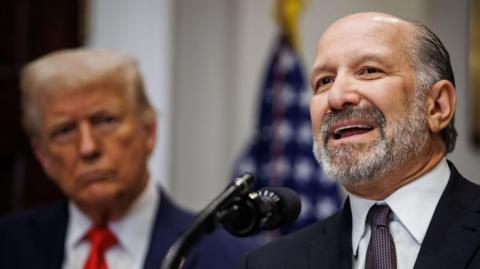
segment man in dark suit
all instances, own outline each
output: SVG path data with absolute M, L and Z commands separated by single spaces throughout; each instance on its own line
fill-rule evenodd
M 313 93 L 311 104 L 312 129 L 314 134 L 314 153 L 328 175 L 343 185 L 348 193 L 348 198 L 341 210 L 329 218 L 278 240 L 245 256 L 238 268 L 258 269 L 305 268 L 313 269 L 366 268 L 480 268 L 480 188 L 462 177 L 445 156 L 454 149 L 456 136 L 453 120 L 456 103 L 454 79 L 448 53 L 438 38 L 423 25 L 382 13 L 369 12 L 350 15 L 337 21 L 328 28 L 319 41 L 311 78 Z
M 158 268 L 170 245 L 193 220 L 194 216 L 174 206 L 149 176 L 147 160 L 155 145 L 156 130 L 155 113 L 144 92 L 142 79 L 135 60 L 128 56 L 107 50 L 81 48 L 54 52 L 30 63 L 23 69 L 21 78 L 23 122 L 30 137 L 35 154 L 47 174 L 64 192 L 68 200 L 42 208 L 16 214 L 0 221 L 0 268 L 108 268 L 113 269 Z M 241 254 L 250 246 L 249 242 L 241 242 L 221 230 L 203 239 L 187 258 L 187 268 L 233 268 Z

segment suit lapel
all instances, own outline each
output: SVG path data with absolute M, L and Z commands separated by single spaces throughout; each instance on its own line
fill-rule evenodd
M 152 233 L 150 244 L 144 266 L 144 269 L 156 269 L 160 268 L 161 263 L 169 248 L 180 235 L 183 231 L 192 221 L 193 217 L 177 208 L 171 203 L 166 194 L 162 192 L 160 196 L 160 200 Z
M 480 188 L 464 179 L 457 171 L 453 165 L 449 163 L 452 172 L 447 186 L 438 204 L 430 224 L 423 242 L 414 269 L 430 268 L 463 268 L 467 267 L 470 260 L 480 245 Z
M 319 237 L 315 236 L 311 242 L 310 253 L 309 253 L 311 262 L 308 267 L 311 269 L 327 268 L 344 269 L 351 269 L 352 265 L 351 230 L 351 213 L 349 200 L 347 199 L 342 210 L 335 215 L 320 228 Z

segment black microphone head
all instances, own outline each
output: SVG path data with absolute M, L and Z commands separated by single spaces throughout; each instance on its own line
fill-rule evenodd
M 251 199 L 248 194 L 247 195 L 239 196 L 232 200 L 224 209 L 217 212 L 217 218 L 219 221 L 228 232 L 236 236 L 240 236 L 240 237 L 252 235 L 258 231 L 261 224 L 261 218 L 262 220 L 261 212 L 258 205 L 255 200 Z
M 270 187 L 235 198 L 230 203 L 217 213 L 217 218 L 227 231 L 236 236 L 248 236 L 258 232 L 260 229 L 274 229 L 286 224 L 292 223 L 298 216 L 300 212 L 301 206 L 300 200 L 297 193 L 285 187 Z
M 301 202 L 299 197 L 297 193 L 289 188 L 283 187 L 268 187 L 262 189 L 258 192 L 262 199 L 267 199 L 272 201 L 276 204 L 275 208 L 280 212 L 275 212 L 271 217 L 266 219 L 265 223 L 263 225 L 265 229 L 275 229 L 283 225 L 289 224 L 295 221 L 299 215 L 301 210 Z

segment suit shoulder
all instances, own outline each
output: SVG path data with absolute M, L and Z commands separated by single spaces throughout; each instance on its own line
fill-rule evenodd
M 66 212 L 67 204 L 62 202 L 36 207 L 31 209 L 23 210 L 7 215 L 0 217 L 0 232 L 4 232 L 10 230 L 19 230 L 23 228 L 33 222 L 41 222 L 48 219 L 53 218 L 57 218 L 61 216 L 60 212 Z
M 230 234 L 224 229 L 219 227 L 216 231 L 209 235 L 206 235 L 202 243 L 206 246 L 210 246 L 214 248 L 222 249 L 223 250 L 227 249 L 232 248 L 232 251 L 236 250 L 237 251 L 242 251 L 252 250 L 256 245 L 256 241 L 250 237 L 237 237 Z
M 279 250 L 297 250 L 310 242 L 312 238 L 319 234 L 324 232 L 325 227 L 330 226 L 338 217 L 339 212 L 326 219 L 312 224 L 300 230 L 287 235 L 281 237 L 254 251 L 253 253 L 263 253 L 276 252 Z
M 279 238 L 247 254 L 242 261 L 244 267 L 238 267 L 241 268 L 247 268 L 247 263 L 254 268 L 290 268 L 299 267 L 302 263 L 306 268 L 306 256 L 312 243 L 320 237 L 333 225 L 337 225 L 340 216 L 340 211 L 322 221 L 317 222 L 306 227 L 298 231 Z
M 451 162 L 448 162 L 449 166 L 451 170 L 451 174 L 447 189 L 450 188 L 454 193 L 458 193 L 466 199 L 463 200 L 470 201 L 475 201 L 480 200 L 480 185 L 471 180 L 465 178 L 456 168 Z
M 57 203 L 49 205 L 17 212 L 11 215 L 5 216 L 0 219 L 0 268 L 31 268 L 42 259 L 45 250 L 47 252 L 50 250 L 62 249 L 63 243 L 63 238 L 66 227 L 67 209 L 67 203 Z M 44 247 L 48 245 L 48 249 Z
M 210 234 L 204 236 L 196 247 L 192 250 L 190 264 L 187 268 L 212 268 L 233 269 L 240 260 L 241 257 L 258 246 L 257 241 L 254 239 L 246 237 L 244 238 L 236 237 L 230 234 L 220 227 L 217 230 Z

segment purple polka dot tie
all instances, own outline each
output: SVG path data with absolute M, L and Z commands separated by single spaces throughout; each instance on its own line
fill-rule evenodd
M 374 205 L 369 211 L 367 217 L 367 221 L 370 225 L 371 229 L 371 236 L 367 251 L 365 265 L 365 269 L 397 269 L 396 256 L 396 252 L 394 242 L 389 230 L 388 221 L 390 209 L 387 205 Z

